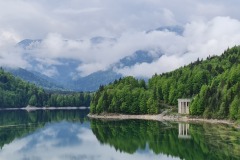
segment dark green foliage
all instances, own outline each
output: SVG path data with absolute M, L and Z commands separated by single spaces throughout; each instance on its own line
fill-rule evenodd
M 156 90 L 150 91 L 147 90 L 147 86 L 143 80 L 136 80 L 135 78 L 131 77 L 126 77 L 117 81 L 117 79 L 114 83 L 104 87 L 105 86 L 100 86 L 99 90 L 97 91 L 93 97 L 91 104 L 91 108 L 90 112 L 92 113 L 96 113 L 98 114 L 104 112 L 113 113 L 136 114 L 157 114 L 160 106 L 157 102 Z
M 222 56 L 218 57 L 211 58 L 211 59 L 204 62 L 211 64 L 217 69 L 211 72 L 217 72 L 217 74 L 212 76 L 206 86 L 202 87 L 200 92 L 195 98 L 191 106 L 191 113 L 195 115 L 202 115 L 207 118 L 223 118 L 240 119 L 240 108 L 239 104 L 240 100 L 240 62 L 240 47 L 234 47 L 231 49 L 227 49 Z M 200 113 L 197 108 L 201 107 Z M 215 63 L 218 62 L 218 64 Z
M 114 83 L 104 87 L 104 89 L 97 91 L 92 102 L 92 113 L 99 113 L 104 111 L 100 109 L 97 111 L 93 108 L 97 106 L 98 102 L 103 95 L 103 91 L 111 95 L 108 103 L 116 110 L 103 110 L 107 112 L 114 112 L 132 114 L 150 114 L 157 113 L 161 108 L 160 102 L 177 106 L 177 98 L 192 98 L 193 100 L 190 107 L 190 113 L 193 115 L 203 116 L 207 118 L 225 118 L 240 119 L 240 108 L 239 104 L 240 92 L 240 47 L 236 46 L 234 48 L 228 49 L 220 56 L 209 57 L 204 61 L 199 59 L 195 62 L 171 72 L 158 75 L 156 74 L 149 80 L 148 85 L 145 86 L 142 81 L 138 81 L 131 77 L 124 78 Z M 111 98 L 115 98 L 113 104 Z M 100 100 L 105 101 L 105 98 Z M 116 111 L 117 108 L 120 111 Z
M 89 93 L 66 93 L 68 94 L 60 93 L 48 93 L 46 92 L 42 89 L 33 84 L 28 83 L 16 78 L 12 75 L 10 73 L 6 72 L 1 68 L 0 71 L 0 108 L 14 108 L 25 107 L 28 105 L 40 107 L 45 106 L 53 106 L 57 107 L 74 106 L 78 107 L 79 106 L 89 106 L 91 97 Z

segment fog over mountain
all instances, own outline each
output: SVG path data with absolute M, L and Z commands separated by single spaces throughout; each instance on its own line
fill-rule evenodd
M 186 0 L 181 1 L 173 0 L 166 1 L 160 0 L 131 0 L 133 1 L 122 0 L 110 1 L 112 0 L 100 1 L 96 0 L 86 1 L 69 0 L 49 1 L 45 0 L 39 1 L 35 0 L 29 1 L 24 0 L 14 1 L 8 1 L 0 0 L 0 66 L 16 68 L 21 68 L 33 72 L 38 72 L 50 78 L 57 79 L 65 84 L 71 81 L 77 82 L 86 77 L 95 77 L 101 73 L 109 73 L 103 76 L 103 77 L 111 73 L 108 82 L 117 77 L 130 75 L 138 77 L 148 78 L 157 73 L 161 73 L 170 71 L 187 64 L 200 58 L 204 59 L 210 55 L 214 55 L 222 53 L 227 48 L 240 44 L 240 16 L 238 13 L 240 2 L 232 0 L 228 1 Z
M 35 40 L 25 39 L 18 43 L 17 47 L 21 49 L 25 59 L 30 67 L 26 67 L 25 69 L 19 68 L 6 69 L 15 75 L 23 79 L 41 86 L 45 88 L 49 89 L 51 84 L 55 83 L 52 88 L 55 89 L 63 89 L 59 86 L 63 86 L 63 88 L 68 90 L 87 91 L 93 91 L 97 89 L 100 85 L 104 85 L 115 80 L 123 76 L 124 75 L 119 73 L 116 71 L 122 68 L 134 66 L 136 64 L 147 63 L 151 63 L 159 58 L 163 54 L 148 50 L 139 50 L 121 59 L 117 62 L 112 64 L 106 69 L 102 70 L 98 70 L 85 76 L 81 75 L 78 71 L 79 67 L 84 62 L 80 59 L 76 59 L 65 57 L 60 58 L 56 57 L 49 61 L 45 61 L 37 56 L 36 51 L 40 50 L 44 42 L 43 40 Z M 105 41 L 116 41 L 112 37 L 112 39 L 104 37 L 94 37 L 89 40 L 94 45 L 99 45 L 99 43 L 105 43 Z M 63 43 L 69 43 L 68 40 L 63 40 Z M 79 43 L 85 43 L 82 39 Z M 54 62 L 50 64 L 49 62 Z M 145 78 L 144 76 L 140 78 Z

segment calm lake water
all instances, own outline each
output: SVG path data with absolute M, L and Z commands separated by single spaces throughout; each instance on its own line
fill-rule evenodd
M 0 159 L 3 160 L 149 160 L 176 160 L 180 159 L 193 160 L 225 160 L 240 159 L 240 131 L 226 125 L 198 124 L 175 123 L 138 120 L 107 121 L 95 120 L 90 120 L 86 117 L 88 110 L 60 110 L 58 111 L 36 111 L 32 112 L 20 111 L 0 111 Z

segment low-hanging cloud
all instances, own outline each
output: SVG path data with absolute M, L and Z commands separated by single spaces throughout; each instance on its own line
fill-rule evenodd
M 118 73 L 120 73 L 125 76 L 129 75 L 141 77 L 150 77 L 156 73 L 161 73 L 170 71 L 194 61 L 198 58 L 205 58 L 211 55 L 219 55 L 226 49 L 229 47 L 240 44 L 240 21 L 227 17 L 216 17 L 208 21 L 201 20 L 188 23 L 184 26 L 184 31 L 182 35 L 166 30 L 162 31 L 154 30 L 150 32 L 140 31 L 125 32 L 118 37 L 95 37 L 98 39 L 97 43 L 91 40 L 91 38 L 75 40 L 64 38 L 61 34 L 55 33 L 50 33 L 40 42 L 36 41 L 29 45 L 26 52 L 20 49 L 10 50 L 1 53 L 2 64 L 11 65 L 15 66 L 17 64 L 22 67 L 29 67 L 26 57 L 32 57 L 41 64 L 34 67 L 38 70 L 49 76 L 57 75 L 56 65 L 66 65 L 58 59 L 71 59 L 79 61 L 79 65 L 74 72 L 78 72 L 79 76 L 86 76 L 94 72 L 102 70 L 106 70 L 112 67 L 121 59 L 127 56 L 131 56 L 135 51 L 142 50 L 153 51 L 157 54 L 164 54 L 160 58 L 151 63 L 139 63 L 133 66 L 113 69 Z M 17 63 L 12 61 L 12 59 L 16 59 Z
M 18 35 L 14 31 L 10 30 L 6 30 L 0 29 L 0 66 L 4 67 L 8 67 L 10 66 L 14 68 L 17 67 L 22 67 L 24 68 L 28 66 L 28 65 L 27 61 L 25 61 L 21 52 L 19 52 L 19 49 L 14 47 L 16 44 L 20 39 Z
M 161 57 L 156 61 L 152 63 L 147 63 L 137 64 L 133 66 L 120 69 L 116 71 L 124 75 L 129 75 L 145 77 L 149 77 L 156 73 L 161 73 L 170 71 L 194 61 L 198 58 L 203 59 L 207 58 L 210 55 L 219 55 L 225 50 L 229 47 L 240 44 L 240 21 L 226 17 L 217 17 L 207 22 L 201 21 L 196 21 L 189 23 L 185 25 L 185 30 L 182 37 L 180 38 L 183 43 L 180 44 L 184 46 L 179 46 L 179 36 L 172 37 L 169 39 L 166 38 L 165 44 L 161 49 L 165 55 Z M 175 54 L 169 54 L 169 48 L 165 46 L 171 46 L 171 44 L 176 48 L 182 48 L 182 50 L 176 50 Z
M 157 54 L 161 51 L 165 51 L 165 54 L 168 55 L 181 54 L 184 50 L 185 43 L 182 39 L 182 37 L 173 32 L 161 31 L 153 31 L 147 34 L 144 30 L 140 32 L 127 32 L 123 34 L 117 38 L 108 38 L 100 37 L 103 41 L 99 43 L 93 43 L 90 39 L 80 40 L 68 40 L 64 39 L 61 35 L 57 34 L 50 34 L 37 45 L 33 45 L 33 48 L 28 48 L 28 56 L 34 57 L 39 62 L 49 67 L 51 65 L 64 65 L 59 62 L 56 59 L 64 58 L 78 60 L 80 65 L 76 69 L 81 76 L 85 76 L 97 71 L 102 70 L 107 70 L 124 57 L 132 55 L 135 52 L 139 50 L 148 50 Z M 173 38 L 175 39 L 175 43 L 169 43 Z
M 49 76 L 58 75 L 57 65 L 66 65 L 62 59 L 69 59 L 78 61 L 78 65 L 72 73 L 77 73 L 81 76 L 86 76 L 97 71 L 110 69 L 121 59 L 127 56 L 131 56 L 135 52 L 139 50 L 150 51 L 159 56 L 165 54 L 151 63 L 139 63 L 133 66 L 113 69 L 118 73 L 125 75 L 129 75 L 145 77 L 149 77 L 155 73 L 160 73 L 170 71 L 196 60 L 198 58 L 205 58 L 210 55 L 217 55 L 222 53 L 227 47 L 231 47 L 239 44 L 240 38 L 240 18 L 238 5 L 240 3 L 232 0 L 227 1 L 219 0 L 218 2 L 203 0 L 185 0 L 181 1 L 171 0 L 167 1 L 159 0 L 117 0 L 113 2 L 112 0 L 100 1 L 96 0 L 88 1 L 78 1 L 74 0 L 64 1 L 39 1 L 35 0 L 29 1 L 22 0 L 16 1 L 6 1 L 0 0 L 0 66 L 21 67 L 40 71 Z M 178 25 L 183 26 L 185 32 L 181 35 L 167 31 L 157 31 L 145 32 L 165 25 Z M 25 50 L 15 46 L 19 41 L 26 38 L 35 39 L 42 39 L 42 41 L 36 41 L 31 44 Z M 96 44 L 91 38 L 99 36 L 100 40 Z M 30 63 L 33 58 L 37 65 Z

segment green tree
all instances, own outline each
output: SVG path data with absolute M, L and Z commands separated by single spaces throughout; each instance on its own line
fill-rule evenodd
M 28 103 L 30 104 L 28 105 L 35 106 L 37 104 L 37 100 L 36 95 L 32 95 Z

